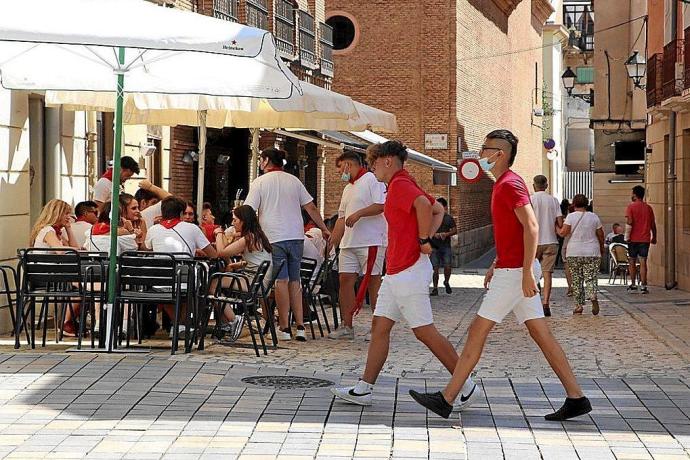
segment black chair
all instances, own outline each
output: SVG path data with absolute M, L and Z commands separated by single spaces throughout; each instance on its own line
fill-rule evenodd
M 316 339 L 312 318 L 316 319 L 321 337 L 324 337 L 323 330 L 319 316 L 315 306 L 311 301 L 311 293 L 316 285 L 316 281 L 315 272 L 318 264 L 316 260 L 308 258 L 304 258 L 301 260 L 300 271 L 300 276 L 302 288 L 303 302 L 303 311 L 308 312 L 309 323 L 312 337 L 312 339 Z
M 326 284 L 329 275 L 333 267 L 334 260 L 327 260 L 324 261 L 311 282 L 307 293 L 308 299 L 314 311 L 316 311 L 318 305 L 321 311 L 327 331 L 330 335 L 331 330 L 327 313 L 326 313 L 324 300 L 334 308 L 336 304 L 332 297 L 332 294 L 327 292 L 323 292 L 323 288 Z M 334 309 L 333 313 L 336 326 L 337 324 L 337 314 Z
M 131 319 L 131 310 L 133 305 L 138 318 L 141 319 L 141 306 L 147 303 L 174 305 L 173 332 L 171 354 L 175 354 L 178 348 L 180 306 L 182 302 L 181 272 L 185 269 L 172 254 L 137 251 L 129 251 L 120 255 L 118 262 L 114 308 L 113 329 L 116 337 L 108 337 L 108 348 L 117 347 L 119 336 L 118 331 L 120 330 L 126 307 L 127 311 L 127 317 Z M 127 347 L 129 342 L 132 321 L 128 321 L 127 330 Z M 186 336 L 190 335 L 188 330 Z
M 19 336 L 22 324 L 26 321 L 24 314 L 24 305 L 29 305 L 28 314 L 30 323 L 31 333 L 30 344 L 35 349 L 35 303 L 39 298 L 42 302 L 42 306 L 39 316 L 42 320 L 43 328 L 42 347 L 46 342 L 48 313 L 48 303 L 51 299 L 54 303 L 54 318 L 56 330 L 56 343 L 59 339 L 58 330 L 59 317 L 58 312 L 58 304 L 62 302 L 64 314 L 64 303 L 68 304 L 70 308 L 73 300 L 84 301 L 83 273 L 79 254 L 75 249 L 61 248 L 59 252 L 47 250 L 43 248 L 29 248 L 18 251 L 22 276 L 19 300 L 17 304 L 15 335 L 15 349 L 19 348 Z
M 12 333 L 13 335 L 16 327 L 15 306 L 18 300 L 20 288 L 20 284 L 18 272 L 14 267 L 7 265 L 0 265 L 0 273 L 2 278 L 3 286 L 0 291 L 0 295 L 5 295 L 10 315 L 12 326 Z M 25 330 L 27 334 L 27 342 L 29 339 L 29 334 L 25 323 Z
M 104 305 L 106 301 L 107 283 L 107 275 L 108 253 L 104 252 L 79 251 L 84 275 L 84 303 L 80 309 L 79 322 L 77 334 L 77 349 L 81 349 L 86 319 L 86 314 L 89 313 L 91 318 L 90 336 L 91 342 L 91 348 L 95 347 L 96 304 Z M 99 330 L 99 346 L 104 346 L 104 330 L 101 326 Z M 101 307 L 100 314 L 100 324 L 105 325 L 103 310 Z

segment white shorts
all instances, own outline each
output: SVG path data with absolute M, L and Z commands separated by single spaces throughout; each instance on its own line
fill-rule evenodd
M 522 290 L 522 268 L 495 269 L 493 277 L 477 314 L 486 319 L 499 323 L 512 311 L 520 324 L 530 320 L 544 317 L 543 308 L 539 294 L 529 298 L 524 297 Z
M 339 257 L 339 273 L 355 273 L 363 276 L 366 272 L 368 253 L 368 247 L 361 247 L 359 248 L 344 248 L 340 250 Z M 377 252 L 376 260 L 373 267 L 372 275 L 381 275 L 382 273 L 385 256 L 386 248 L 382 246 L 379 246 Z
M 428 256 L 421 254 L 419 259 L 414 265 L 403 271 L 392 275 L 387 274 L 384 278 L 378 294 L 377 305 L 373 315 L 385 317 L 396 322 L 404 319 L 412 329 L 434 323 L 429 294 L 429 286 L 432 279 L 433 269 Z

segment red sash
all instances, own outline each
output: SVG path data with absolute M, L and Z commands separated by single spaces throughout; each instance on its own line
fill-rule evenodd
M 94 224 L 91 230 L 91 235 L 94 236 L 105 235 L 110 233 L 110 225 L 107 223 L 96 223 L 98 224 Z
M 377 257 L 378 247 L 376 246 L 369 246 L 368 251 L 366 272 L 356 295 L 355 304 L 352 310 L 353 316 L 357 316 L 361 309 L 365 298 L 372 271 Z
M 113 168 L 108 168 L 105 172 L 101 177 L 106 179 L 112 182 L 113 172 Z
M 173 218 L 175 219 L 162 220 L 158 223 L 167 229 L 171 229 L 181 222 L 181 218 Z

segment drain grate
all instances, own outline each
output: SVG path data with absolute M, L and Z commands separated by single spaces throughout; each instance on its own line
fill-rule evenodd
M 270 375 L 266 376 L 252 376 L 241 379 L 242 382 L 262 387 L 281 389 L 298 389 L 321 388 L 333 386 L 334 382 L 322 379 L 309 377 L 293 376 L 275 376 Z

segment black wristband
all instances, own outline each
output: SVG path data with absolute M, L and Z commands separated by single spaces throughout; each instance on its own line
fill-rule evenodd
M 426 238 L 418 238 L 419 244 L 422 245 L 429 243 L 429 244 L 431 243 L 431 239 L 428 237 Z

